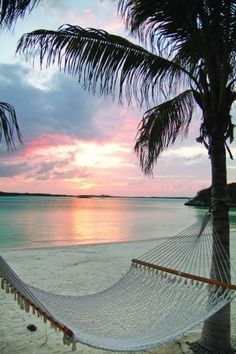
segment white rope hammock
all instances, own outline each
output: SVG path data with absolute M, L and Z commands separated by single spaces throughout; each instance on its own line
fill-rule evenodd
M 139 259 L 134 259 L 128 272 L 115 284 L 106 290 L 92 295 L 82 296 L 68 296 L 53 294 L 30 286 L 23 282 L 2 257 L 0 257 L 0 266 L 1 286 L 7 293 L 13 293 L 21 308 L 27 311 L 32 311 L 45 319 L 50 321 L 53 326 L 64 331 L 64 344 L 72 344 L 72 350 L 76 350 L 75 343 L 79 342 L 99 348 L 117 351 L 130 351 L 143 350 L 158 347 L 180 335 L 212 315 L 232 300 L 236 293 L 236 285 L 231 285 L 229 260 L 226 256 L 220 241 L 212 230 L 208 214 L 203 221 L 199 222 L 145 254 Z M 212 267 L 212 248 L 214 237 L 214 267 Z

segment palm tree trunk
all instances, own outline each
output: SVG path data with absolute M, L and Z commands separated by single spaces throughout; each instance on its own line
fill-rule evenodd
M 230 243 L 229 220 L 228 206 L 229 198 L 228 200 L 227 182 L 225 140 L 223 136 L 220 138 L 214 138 L 212 142 L 210 154 L 212 173 L 212 192 L 211 190 L 213 217 L 213 226 L 216 231 L 217 235 L 219 235 L 225 251 L 230 260 Z M 204 322 L 202 334 L 195 352 L 199 353 L 229 354 L 233 353 L 230 341 L 230 303 L 210 318 Z M 214 245 L 216 241 L 215 239 L 213 243 L 212 267 L 217 275 L 215 264 L 220 263 L 218 258 L 216 260 L 216 252 L 214 252 Z M 226 278 L 231 276 L 229 271 L 224 280 L 227 282 Z M 218 279 L 220 279 L 221 270 L 218 271 Z

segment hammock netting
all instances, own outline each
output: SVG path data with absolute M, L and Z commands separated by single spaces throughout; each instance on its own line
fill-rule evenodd
M 133 260 L 128 271 L 119 281 L 109 288 L 96 294 L 84 296 L 67 296 L 50 293 L 33 287 L 23 282 L 2 257 L 0 257 L 0 265 L 1 285 L 6 292 L 13 293 L 21 308 L 35 313 L 50 321 L 52 325 L 64 332 L 64 344 L 72 344 L 72 349 L 75 350 L 75 343 L 80 342 L 94 347 L 116 351 L 138 351 L 158 347 L 182 334 L 211 316 L 232 300 L 235 295 L 236 286 L 232 284 L 230 277 L 229 260 L 224 253 L 221 243 L 213 231 L 209 218 L 207 214 L 203 221 L 197 223 L 148 252 L 138 259 Z M 231 266 L 231 277 L 233 272 Z

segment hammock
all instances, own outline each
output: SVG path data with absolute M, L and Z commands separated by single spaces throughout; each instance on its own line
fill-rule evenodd
M 23 282 L 2 257 L 0 257 L 0 265 L 1 287 L 8 293 L 13 293 L 20 307 L 27 311 L 32 311 L 50 322 L 52 326 L 60 329 L 64 334 L 64 344 L 72 344 L 72 350 L 76 350 L 76 341 L 95 347 L 115 351 L 137 351 L 158 347 L 182 334 L 211 316 L 232 300 L 235 295 L 236 285 L 232 285 L 228 275 L 230 271 L 229 261 L 217 236 L 212 230 L 209 214 L 202 221 L 197 223 L 148 252 L 138 259 L 133 259 L 129 270 L 119 281 L 109 288 L 96 294 L 84 296 L 69 296 L 53 294 L 33 287 Z M 212 266 L 212 256 L 214 242 L 214 266 Z

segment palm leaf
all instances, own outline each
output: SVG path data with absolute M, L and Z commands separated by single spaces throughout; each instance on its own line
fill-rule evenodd
M 14 135 L 16 132 L 17 137 L 22 144 L 22 138 L 19 127 L 17 121 L 16 114 L 13 106 L 9 104 L 4 102 L 0 102 L 0 141 L 1 143 L 4 139 L 6 144 L 8 148 L 8 149 L 13 150 L 15 149 L 14 139 Z
M 127 29 L 134 35 L 142 39 L 149 37 L 158 42 L 163 39 L 165 43 L 168 38 L 171 43 L 177 45 L 184 42 L 187 38 L 201 37 L 201 29 L 203 29 L 207 39 L 208 36 L 219 45 L 217 35 L 224 36 L 228 33 L 225 29 L 227 25 L 225 19 L 231 12 L 232 20 L 235 16 L 235 10 L 236 6 L 234 1 L 219 1 L 217 2 L 210 0 L 205 1 L 193 0 L 188 1 L 184 0 L 138 0 L 118 0 L 118 13 L 125 22 Z M 221 27 L 222 32 L 218 32 Z M 212 46 L 216 44 L 214 42 Z
M 194 105 L 194 98 L 191 90 L 187 90 L 174 98 L 161 104 L 158 106 L 151 109 L 146 112 L 140 124 L 135 145 L 135 151 L 138 155 L 140 159 L 140 165 L 145 174 L 151 174 L 154 165 L 161 152 L 175 142 L 176 138 L 179 136 L 186 136 L 192 116 Z
M 183 0 L 161 0 L 157 1 L 149 0 L 142 0 L 138 1 L 134 0 L 118 0 L 118 12 L 122 19 L 124 19 L 127 29 L 130 30 L 131 34 L 138 38 L 145 43 L 148 41 L 155 46 L 161 47 L 161 43 L 166 48 L 167 43 L 173 45 L 175 49 L 189 37 L 189 33 L 193 32 L 196 22 L 198 12 L 198 8 L 200 5 L 198 0 L 189 1 Z
M 74 76 L 83 84 L 84 88 L 95 94 L 97 90 L 103 95 L 113 95 L 113 99 L 117 93 L 121 101 L 125 98 L 129 103 L 133 97 L 141 106 L 144 102 L 150 102 L 150 100 L 156 104 L 156 100 L 162 89 L 169 94 L 173 89 L 173 81 L 181 83 L 181 78 L 188 75 L 179 65 L 164 58 L 156 55 L 133 43 L 119 36 L 113 35 L 101 30 L 91 29 L 84 29 L 77 26 L 66 25 L 61 27 L 56 31 L 38 30 L 24 35 L 20 40 L 16 51 L 24 54 L 27 59 L 34 58 L 39 54 L 41 67 L 44 65 L 48 67 L 56 63 L 61 70 Z
M 10 29 L 14 24 L 18 18 L 24 18 L 24 17 L 27 12 L 30 13 L 34 7 L 38 4 L 40 0 L 0 0 L 0 27 L 3 28 L 7 27 L 6 28 Z

